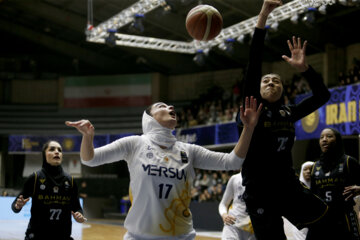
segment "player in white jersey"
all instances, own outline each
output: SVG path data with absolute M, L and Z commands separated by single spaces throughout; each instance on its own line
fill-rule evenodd
M 222 240 L 255 240 L 255 237 L 251 223 L 250 217 L 246 211 L 246 207 L 245 203 L 243 199 L 243 195 L 245 188 L 242 184 L 242 179 L 241 172 L 232 176 L 227 184 L 223 197 L 219 205 L 219 213 L 224 221 L 224 225 L 222 233 Z
M 102 147 L 94 149 L 93 143 L 94 133 L 94 126 L 87 120 L 82 120 L 75 122 L 65 122 L 69 126 L 75 127 L 83 135 L 80 152 L 82 163 L 92 167 L 121 160 L 126 160 L 130 174 L 130 197 L 132 206 L 126 218 L 124 226 L 127 230 L 124 240 L 167 239 L 195 239 L 195 233 L 192 222 L 192 216 L 189 209 L 191 184 L 195 176 L 194 168 L 213 170 L 230 170 L 240 169 L 245 158 L 250 141 L 261 110 L 261 104 L 257 110 L 256 99 L 246 99 L 245 108 L 241 110 L 241 116 L 244 124 L 244 128 L 238 142 L 231 153 L 224 153 L 214 152 L 193 144 L 189 144 L 177 141 L 172 132 L 177 123 L 176 114 L 173 107 L 161 102 L 153 104 L 144 112 L 142 121 L 143 135 L 139 136 L 131 136 L 122 138 Z

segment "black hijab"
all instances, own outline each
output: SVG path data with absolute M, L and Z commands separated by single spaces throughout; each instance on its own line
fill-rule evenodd
M 331 146 L 327 152 L 322 152 L 320 156 L 320 162 L 326 172 L 331 170 L 343 159 L 341 158 L 344 154 L 344 149 L 342 137 L 339 131 L 333 128 L 329 127 L 325 128 L 326 129 L 330 129 L 334 134 L 336 139 L 335 144 Z

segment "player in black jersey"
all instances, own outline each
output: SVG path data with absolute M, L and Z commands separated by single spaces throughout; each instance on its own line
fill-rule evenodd
M 68 174 L 64 172 L 61 165 L 62 161 L 62 149 L 60 144 L 55 141 L 50 141 L 43 145 L 42 155 L 43 159 L 42 169 L 32 174 L 26 181 L 22 190 L 12 204 L 12 210 L 16 213 L 20 212 L 23 207 L 32 197 L 31 216 L 25 236 L 25 240 L 67 240 L 71 239 L 71 225 L 72 227 L 71 214 L 76 221 L 81 223 L 86 220 L 83 215 L 79 200 L 77 187 L 72 177 Z
M 330 128 L 325 128 L 321 133 L 319 141 L 321 152 L 322 152 L 319 160 L 314 163 L 311 174 L 311 190 L 325 201 L 326 201 L 329 207 L 328 214 L 320 221 L 309 228 L 307 239 L 325 239 L 329 240 L 333 239 L 350 240 L 360 240 L 359 233 L 357 216 L 353 208 L 355 204 L 353 198 L 360 194 L 360 166 L 357 160 L 352 157 L 345 154 L 343 147 L 342 138 L 340 134 L 336 129 Z
M 318 197 L 313 194 L 301 184 L 292 166 L 292 159 L 291 150 L 294 143 L 295 134 L 294 123 L 314 111 L 328 101 L 330 94 L 323 82 L 321 76 L 314 71 L 312 67 L 307 64 L 305 54 L 307 42 L 302 43 L 300 38 L 293 37 L 291 41 L 287 41 L 292 57 L 283 56 L 284 60 L 292 67 L 298 71 L 307 79 L 312 90 L 312 95 L 301 102 L 293 105 L 286 105 L 284 99 L 284 91 L 281 77 L 277 74 L 269 74 L 262 76 L 262 59 L 265 35 L 265 24 L 270 13 L 281 4 L 281 0 L 265 0 L 259 14 L 250 49 L 249 61 L 244 81 L 244 91 L 243 96 L 255 96 L 264 106 L 253 135 L 247 155 L 242 168 L 243 184 L 246 188 L 244 197 L 257 240 L 270 239 L 282 240 L 287 238 L 284 233 L 282 215 L 300 229 L 320 219 L 327 212 L 327 205 Z

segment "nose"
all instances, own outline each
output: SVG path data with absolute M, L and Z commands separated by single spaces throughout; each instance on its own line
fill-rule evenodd
M 169 105 L 168 107 L 170 110 L 174 110 L 174 106 L 173 105 Z
M 274 86 L 274 84 L 271 79 L 268 84 L 270 86 Z

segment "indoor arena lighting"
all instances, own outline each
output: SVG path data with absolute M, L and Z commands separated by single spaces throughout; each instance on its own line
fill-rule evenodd
M 122 46 L 142 48 L 166 51 L 182 53 L 194 54 L 200 49 L 210 49 L 215 46 L 222 44 L 228 39 L 236 39 L 242 35 L 251 34 L 255 27 L 258 16 L 253 17 L 223 29 L 219 35 L 215 39 L 206 42 L 194 40 L 190 42 L 178 41 L 131 35 L 115 33 L 116 39 L 116 45 Z M 88 31 L 87 38 L 88 42 L 105 43 L 105 38 L 109 36 L 108 29 L 118 29 L 125 25 L 134 21 L 135 14 L 145 14 L 157 8 L 167 5 L 166 0 L 140 0 L 111 18 Z M 267 21 L 268 26 L 276 22 L 279 23 L 284 20 L 292 18 L 295 15 L 303 14 L 310 7 L 317 8 L 323 5 L 330 5 L 335 3 L 335 0 L 294 0 L 275 9 L 270 15 Z

